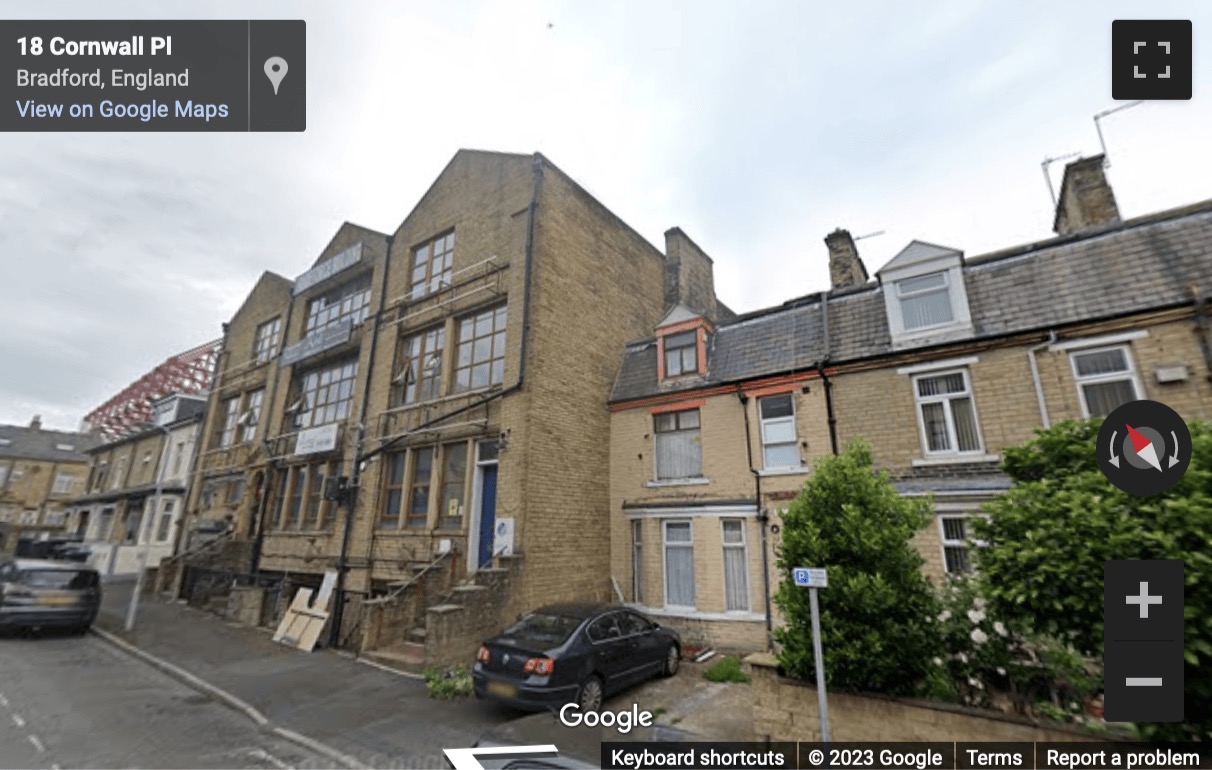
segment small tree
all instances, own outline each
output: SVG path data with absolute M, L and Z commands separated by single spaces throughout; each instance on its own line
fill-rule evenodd
M 1180 559 L 1185 561 L 1185 725 L 1151 725 L 1141 731 L 1150 737 L 1171 740 L 1212 738 L 1212 617 L 1207 608 L 1212 605 L 1212 425 L 1192 422 L 1192 459 L 1183 479 L 1167 493 L 1152 497 L 1131 497 L 1112 486 L 1097 468 L 1096 442 L 1100 421 L 1066 422 L 1041 432 L 1024 446 L 1005 449 L 1004 468 L 1014 481 L 1012 489 L 986 506 L 990 520 L 976 525 L 976 536 L 989 544 L 977 551 L 977 563 L 991 603 L 999 615 L 1030 624 L 1038 631 L 1070 641 L 1084 655 L 1100 659 L 1103 647 L 1103 561 L 1128 559 Z
M 822 592 L 820 607 L 826 684 L 843 690 L 911 695 L 921 684 L 939 649 L 939 637 L 933 625 L 938 603 L 921 570 L 923 561 L 909 540 L 932 519 L 929 500 L 900 497 L 885 472 L 874 473 L 870 446 L 855 440 L 840 456 L 823 459 L 785 515 L 778 565 L 784 576 L 774 596 L 787 624 L 774 632 L 782 647 L 779 663 L 789 676 L 815 681 L 808 590 L 795 586 L 790 573 L 793 567 L 827 567 L 830 586 Z

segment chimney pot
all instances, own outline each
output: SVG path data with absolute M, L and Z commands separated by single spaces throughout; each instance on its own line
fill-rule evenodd
M 866 284 L 869 277 L 866 269 L 858 253 L 854 240 L 848 230 L 838 228 L 824 239 L 828 249 L 831 284 L 833 289 L 839 289 Z
M 41 415 L 34 415 L 30 423 L 30 429 L 35 430 L 40 430 L 42 425 Z
M 1120 221 L 1120 215 L 1115 197 L 1105 175 L 1105 155 L 1099 155 L 1080 159 L 1066 165 L 1062 181 L 1053 228 L 1058 235 L 1064 235 L 1091 227 Z

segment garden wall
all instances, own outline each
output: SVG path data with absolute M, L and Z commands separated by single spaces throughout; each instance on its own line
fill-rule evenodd
M 832 741 L 937 741 L 1058 742 L 1120 740 L 1058 725 L 1045 725 L 1022 718 L 945 703 L 877 696 L 827 693 L 827 702 Z M 754 704 L 754 733 L 760 739 L 775 741 L 821 741 L 816 689 L 811 684 L 780 676 L 774 656 L 764 653 L 749 655 L 744 662 L 751 667 Z

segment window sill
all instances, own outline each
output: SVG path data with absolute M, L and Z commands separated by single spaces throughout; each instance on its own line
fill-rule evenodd
M 984 463 L 999 462 L 1002 457 L 998 454 L 974 454 L 959 454 L 922 458 L 916 458 L 911 461 L 911 467 L 923 467 L 972 463 Z
M 765 618 L 763 614 L 750 611 L 732 611 L 706 612 L 687 607 L 649 607 L 642 604 L 628 603 L 627 606 L 651 617 L 681 618 L 694 620 L 715 621 L 764 622 Z
M 760 477 L 769 477 L 786 476 L 807 474 L 811 470 L 806 466 L 791 468 L 784 468 L 764 469 L 757 472 Z
M 645 486 L 649 488 L 658 488 L 701 485 L 711 484 L 711 480 L 704 477 L 694 477 L 696 478 L 660 480 L 650 481 L 646 482 Z

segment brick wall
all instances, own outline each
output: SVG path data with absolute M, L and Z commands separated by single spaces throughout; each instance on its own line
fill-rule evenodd
M 1041 724 L 999 713 L 925 701 L 829 692 L 827 696 L 831 738 L 835 741 L 900 741 L 1063 742 L 1110 740 L 1106 736 L 1082 732 L 1059 725 Z M 754 703 L 754 733 L 758 738 L 776 741 L 821 741 L 817 691 L 808 683 L 779 676 L 775 657 L 765 654 L 754 654 L 744 660 L 751 672 Z

